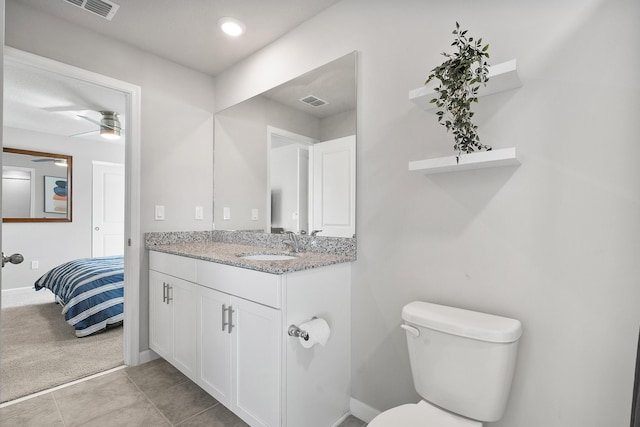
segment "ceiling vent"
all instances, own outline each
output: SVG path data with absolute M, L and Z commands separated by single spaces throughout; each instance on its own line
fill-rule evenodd
M 308 95 L 308 96 L 301 98 L 300 101 L 311 106 L 315 107 L 319 107 L 328 104 L 328 102 L 324 100 L 312 95 Z
M 92 13 L 100 16 L 108 20 L 111 20 L 119 8 L 120 6 L 110 1 L 106 0 L 65 0 L 65 1 L 81 8 Z

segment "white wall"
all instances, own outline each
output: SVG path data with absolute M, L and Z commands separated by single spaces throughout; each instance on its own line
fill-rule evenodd
M 2 290 L 21 287 L 31 287 L 39 277 L 53 267 L 69 260 L 91 256 L 92 184 L 92 164 L 94 160 L 113 163 L 124 163 L 124 144 L 105 143 L 53 135 L 7 127 L 4 130 L 4 144 L 9 147 L 38 151 L 53 152 L 73 156 L 72 186 L 73 185 L 72 223 L 3 223 L 2 249 L 8 254 L 19 252 L 25 257 L 24 262 L 17 265 L 9 265 L 2 269 Z M 38 261 L 39 269 L 31 269 L 31 261 Z
M 494 425 L 504 427 L 625 426 L 629 424 L 637 334 L 640 321 L 640 170 L 635 164 L 640 155 L 637 133 L 640 93 L 637 71 L 640 67 L 640 4 L 635 0 L 506 1 L 344 0 L 216 78 L 217 107 L 225 108 L 353 50 L 359 50 L 358 168 L 358 261 L 353 264 L 352 363 L 352 392 L 355 399 L 380 410 L 418 399 L 412 384 L 404 335 L 399 328 L 401 307 L 412 300 L 425 300 L 519 318 L 524 326 L 512 394 L 505 417 Z M 449 49 L 455 20 L 490 44 L 491 61 L 497 63 L 517 57 L 524 86 L 520 89 L 482 99 L 476 114 L 482 141 L 497 148 L 516 146 L 524 164 L 518 168 L 504 168 L 425 177 L 407 171 L 407 161 L 452 154 L 452 141 L 431 113 L 421 111 L 407 100 L 407 92 L 423 83 L 430 69 L 442 62 L 441 52 Z
M 357 122 L 356 117 L 356 110 L 354 109 L 325 118 L 320 121 L 320 142 L 326 141 L 356 134 L 356 126 Z
M 142 241 L 144 231 L 210 230 L 212 222 L 212 178 L 214 89 L 211 77 L 184 67 L 51 16 L 43 14 L 16 0 L 9 0 L 6 5 L 6 45 L 66 63 L 140 86 L 142 111 L 141 124 L 141 189 L 140 194 L 141 236 L 131 236 Z M 148 261 L 141 243 L 140 306 L 140 350 L 148 349 Z M 155 204 L 165 206 L 165 221 L 153 221 Z M 204 206 L 204 220 L 195 220 L 195 206 Z

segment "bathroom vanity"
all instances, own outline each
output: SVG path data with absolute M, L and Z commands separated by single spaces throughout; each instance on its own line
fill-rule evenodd
M 293 259 L 278 261 L 245 259 L 241 257 L 262 252 L 258 247 L 212 242 L 189 243 L 149 247 L 150 348 L 169 362 L 251 426 L 307 426 L 328 427 L 337 424 L 349 409 L 350 385 L 350 257 L 318 253 L 300 253 Z M 315 316 L 325 319 L 332 331 L 325 346 L 316 345 L 308 349 L 303 348 L 298 338 L 289 336 L 287 332 L 290 325 L 299 325 Z M 278 251 L 269 250 L 267 255 Z

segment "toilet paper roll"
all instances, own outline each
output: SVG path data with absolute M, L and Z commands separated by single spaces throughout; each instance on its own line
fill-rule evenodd
M 299 339 L 302 346 L 307 349 L 312 347 L 316 344 L 323 346 L 326 344 L 330 335 L 330 329 L 328 323 L 324 319 L 316 318 L 303 323 L 298 327 L 302 330 L 308 332 L 308 341 L 301 337 Z

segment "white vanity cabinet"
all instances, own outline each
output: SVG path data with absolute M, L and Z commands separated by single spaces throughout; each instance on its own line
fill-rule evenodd
M 198 286 L 197 300 L 199 372 L 197 382 L 202 388 L 223 404 L 252 425 L 267 426 L 280 426 L 280 331 L 281 318 L 279 310 L 202 286 Z
M 159 270 L 150 270 L 149 280 L 150 340 L 150 348 L 171 363 L 189 378 L 195 381 L 196 375 L 196 314 L 194 309 L 196 301 L 196 284 L 160 271 L 178 274 L 170 265 L 168 269 L 159 265 L 152 265 Z
M 198 384 L 231 410 L 252 426 L 280 426 L 281 392 L 281 315 L 280 304 L 281 276 L 198 260 L 196 270 L 199 287 L 198 298 L 198 341 L 199 371 Z
M 349 411 L 350 387 L 350 264 L 346 263 L 283 274 L 272 274 L 208 261 L 150 251 L 150 323 L 150 347 L 183 372 L 185 362 L 176 356 L 177 341 L 161 334 L 168 329 L 190 325 L 194 336 L 195 372 L 192 380 L 251 426 L 330 427 Z M 323 317 L 330 324 L 331 334 L 325 347 L 317 345 L 309 349 L 303 348 L 297 338 L 287 336 L 288 325 L 309 321 L 314 316 Z M 169 314 L 166 307 L 156 304 L 163 301 L 163 281 L 167 281 L 170 277 L 174 292 L 169 292 L 172 304 L 179 293 L 193 295 L 190 308 L 179 314 L 185 318 L 178 322 L 176 310 Z M 188 331 L 183 330 L 185 343 L 192 341 Z M 187 286 L 193 288 L 193 294 L 186 291 Z M 173 342 L 173 353 L 168 350 Z M 184 280 L 175 281 L 176 276 Z

